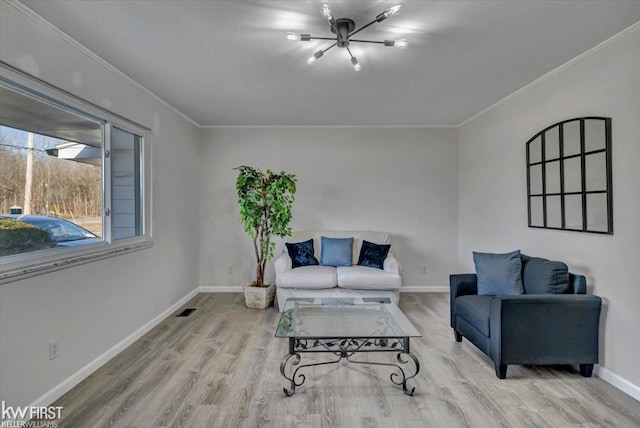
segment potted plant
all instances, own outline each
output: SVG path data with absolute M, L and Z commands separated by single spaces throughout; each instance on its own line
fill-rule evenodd
M 272 237 L 291 236 L 291 230 L 288 226 L 292 216 L 292 206 L 296 189 L 296 176 L 282 171 L 276 174 L 269 169 L 265 172 L 253 167 L 243 165 L 234 169 L 238 171 L 236 186 L 240 208 L 240 221 L 244 226 L 246 233 L 252 238 L 257 266 L 255 282 L 244 286 L 246 306 L 252 308 L 265 309 L 273 303 L 275 292 L 275 284 L 264 284 L 264 275 L 267 260 L 272 259 L 275 246 Z

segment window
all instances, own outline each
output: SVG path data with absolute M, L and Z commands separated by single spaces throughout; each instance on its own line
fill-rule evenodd
M 140 236 L 142 230 L 140 197 L 141 191 L 140 168 L 140 159 L 141 137 L 132 133 L 114 127 L 112 131 L 112 142 L 111 146 L 112 160 L 111 166 L 113 211 L 112 234 L 113 239 L 121 239 L 131 237 Z
M 613 234 L 612 170 L 611 147 L 611 118 L 585 117 L 572 119 L 555 124 L 538 133 L 526 143 L 528 202 L 528 219 L 529 227 L 554 229 L 607 234 Z
M 151 244 L 150 214 L 149 135 L 148 130 L 21 73 L 5 65 L 0 65 L 0 281 L 5 282 L 29 275 L 146 247 Z

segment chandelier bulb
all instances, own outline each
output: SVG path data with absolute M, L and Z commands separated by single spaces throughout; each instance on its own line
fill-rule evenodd
M 312 56 L 307 59 L 307 64 L 311 64 L 324 55 L 324 52 L 321 50 L 317 52 Z
M 376 22 L 381 22 L 389 17 L 398 13 L 401 7 L 401 3 L 396 3 L 383 12 L 379 14 L 376 18 Z
M 351 60 L 353 67 L 355 71 L 359 71 L 361 70 L 361 66 L 359 62 L 358 62 L 356 57 L 352 57 Z
M 393 46 L 400 49 L 404 49 L 407 48 L 408 44 L 407 40 L 405 39 L 398 39 L 394 41 L 394 45 Z
M 321 12 L 325 19 L 330 22 L 333 20 L 333 16 L 327 4 L 324 4 Z
M 287 40 L 292 41 L 297 41 L 301 39 L 301 34 L 292 32 L 288 32 L 286 36 Z
M 396 3 L 390 7 L 386 10 L 387 17 L 398 13 L 402 5 L 400 3 Z

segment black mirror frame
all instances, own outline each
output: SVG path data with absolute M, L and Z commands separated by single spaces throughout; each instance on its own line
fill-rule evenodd
M 551 125 L 538 133 L 526 142 L 527 198 L 528 226 L 532 228 L 541 228 L 613 235 L 613 202 L 612 179 L 612 131 L 611 118 L 590 116 L 570 119 Z M 606 161 L 606 190 L 586 190 L 586 155 L 605 153 Z M 588 230 L 587 199 L 588 194 L 606 194 L 607 208 L 606 212 L 607 218 L 607 230 Z M 600 120 L 604 122 L 605 128 L 605 144 L 603 149 L 586 151 L 585 144 L 585 120 Z M 568 195 L 580 195 L 582 199 L 582 229 L 566 228 L 565 197 Z M 565 159 L 580 158 L 581 164 L 580 175 L 581 190 L 576 192 L 565 192 L 565 170 L 564 165 Z M 564 156 L 564 135 L 563 131 L 564 125 L 579 120 L 580 140 L 580 150 L 578 154 Z M 552 193 L 546 193 L 546 179 L 545 164 L 554 161 L 560 161 L 560 192 Z M 547 200 L 548 196 L 559 196 L 561 209 L 561 227 L 548 226 L 547 220 Z M 551 159 L 545 159 L 545 133 L 558 126 L 558 157 Z M 543 225 L 532 225 L 531 197 L 542 197 L 542 203 Z M 531 194 L 531 166 L 541 165 L 542 193 Z M 530 155 L 530 144 L 540 137 L 540 162 L 531 162 Z

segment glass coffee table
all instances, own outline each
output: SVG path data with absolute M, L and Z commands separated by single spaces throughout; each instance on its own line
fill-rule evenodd
M 419 362 L 410 349 L 410 338 L 422 336 L 399 308 L 388 299 L 372 298 L 337 299 L 317 298 L 315 299 L 288 299 L 282 312 L 275 336 L 288 339 L 288 352 L 281 361 L 280 369 L 281 375 L 291 383 L 289 388 L 283 388 L 285 394 L 290 397 L 305 381 L 306 377 L 299 370 L 309 367 L 337 363 L 344 359 L 351 363 L 390 366 L 396 368 L 389 377 L 393 383 L 402 387 L 404 394 L 413 395 L 415 388 L 408 389 L 407 381 L 419 373 Z M 395 362 L 386 362 L 366 361 L 354 359 L 355 355 L 361 353 L 386 353 L 395 353 Z M 301 364 L 304 353 L 323 353 L 332 354 L 336 357 L 329 361 Z

